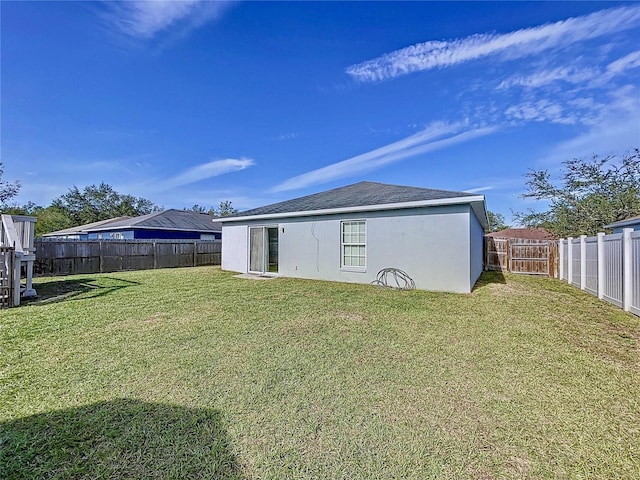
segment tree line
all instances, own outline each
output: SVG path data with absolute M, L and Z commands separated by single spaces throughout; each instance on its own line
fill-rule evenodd
M 19 192 L 21 186 L 19 181 L 8 182 L 2 180 L 3 168 L 0 162 L 0 209 L 4 214 L 37 216 L 38 220 L 35 225 L 35 232 L 37 236 L 55 231 L 117 217 L 125 216 L 134 217 L 162 211 L 162 207 L 147 199 L 117 192 L 113 187 L 103 182 L 97 185 L 93 184 L 80 189 L 76 186 L 71 187 L 68 192 L 53 199 L 50 205 L 46 206 L 37 205 L 30 201 L 23 205 L 9 203 Z M 184 210 L 191 210 L 216 216 L 227 216 L 238 213 L 230 201 L 222 201 L 218 209 L 214 208 L 205 209 L 196 205 L 191 208 L 184 208 Z
M 605 225 L 632 217 L 640 214 L 640 148 L 621 155 L 594 156 L 586 159 L 576 158 L 564 161 L 557 176 L 553 176 L 548 170 L 529 170 L 525 175 L 525 191 L 520 197 L 541 201 L 546 209 L 539 211 L 530 208 L 524 212 L 512 212 L 516 223 L 526 227 L 542 227 L 561 237 L 591 235 L 603 230 Z M 75 226 L 121 216 L 138 216 L 160 211 L 161 207 L 146 199 L 118 193 L 109 184 L 90 185 L 81 190 L 75 186 L 66 193 L 54 199 L 49 206 L 43 207 L 30 202 L 22 206 L 8 203 L 19 193 L 20 181 L 7 182 L 2 180 L 3 169 L 0 161 L 0 209 L 2 213 L 31 215 L 37 216 L 36 231 L 37 235 Z M 218 208 L 207 208 L 197 204 L 185 209 L 217 216 L 226 216 L 238 213 L 230 201 L 222 201 Z M 490 231 L 497 231 L 507 227 L 503 214 L 488 211 Z

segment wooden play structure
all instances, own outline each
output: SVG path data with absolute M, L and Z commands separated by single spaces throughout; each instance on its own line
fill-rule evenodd
M 0 233 L 0 304 L 4 307 L 19 306 L 22 298 L 36 297 L 36 292 L 32 287 L 33 269 L 35 258 L 34 229 L 36 217 L 16 215 L 8 215 L 4 214 L 1 216 L 2 226 Z

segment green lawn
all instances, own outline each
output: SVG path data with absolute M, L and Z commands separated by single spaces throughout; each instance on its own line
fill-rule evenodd
M 287 279 L 261 281 L 242 279 L 212 267 L 37 279 L 40 301 L 0 312 L 0 479 L 93 478 L 385 479 L 640 478 L 640 319 L 555 280 L 486 273 L 471 295 L 392 291 L 370 286 Z

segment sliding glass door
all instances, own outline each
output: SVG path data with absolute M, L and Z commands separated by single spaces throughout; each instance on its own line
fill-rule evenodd
M 249 234 L 250 243 L 249 247 L 249 271 L 252 273 L 278 273 L 278 226 L 271 227 L 249 227 Z

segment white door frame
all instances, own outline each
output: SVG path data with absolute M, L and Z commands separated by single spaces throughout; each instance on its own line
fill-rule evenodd
M 277 240 L 276 253 L 279 246 L 279 226 L 272 224 L 270 225 L 253 225 L 248 227 L 248 252 L 247 259 L 248 263 L 247 268 L 248 273 L 275 276 L 278 274 L 279 266 L 279 261 L 276 265 L 276 272 L 269 272 L 269 230 L 276 229 Z M 263 243 L 261 253 L 262 257 L 262 266 L 260 270 L 256 270 L 252 269 L 252 253 L 251 245 L 252 237 L 251 233 L 252 229 L 258 229 L 262 230 L 262 241 Z

